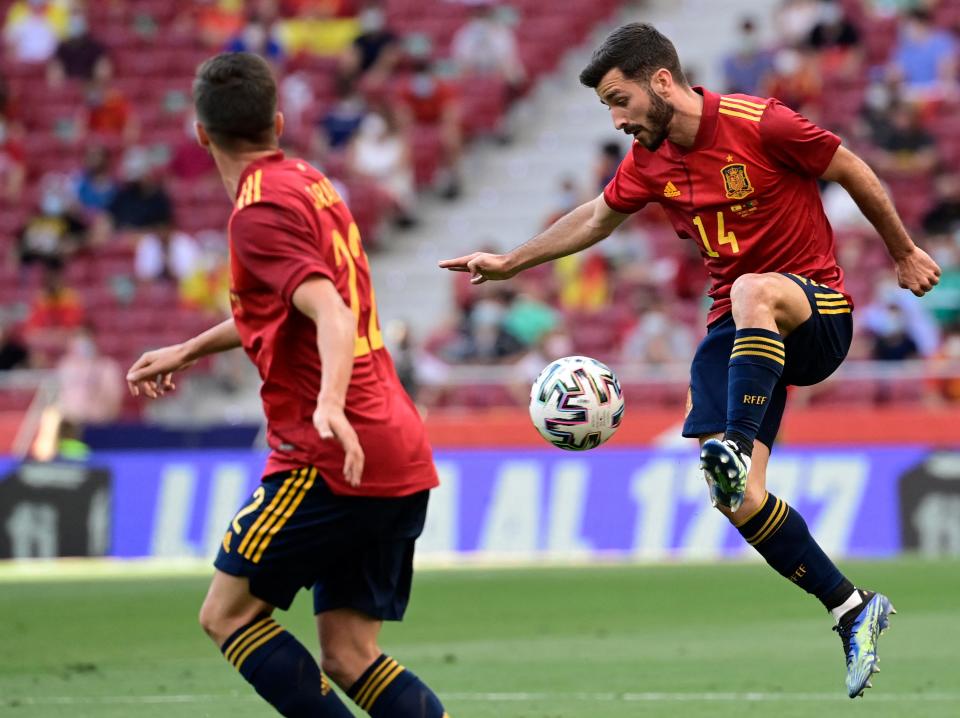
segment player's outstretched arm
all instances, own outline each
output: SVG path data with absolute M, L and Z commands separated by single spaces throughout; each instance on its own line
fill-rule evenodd
M 242 345 L 232 317 L 185 342 L 146 352 L 128 370 L 126 378 L 130 392 L 135 396 L 142 394 L 155 399 L 174 389 L 173 373 L 189 368 L 199 359 L 212 354 L 230 350 Z
M 582 251 L 610 235 L 629 215 L 616 212 L 607 205 L 605 198 L 601 195 L 596 198 L 579 206 L 555 222 L 543 232 L 506 254 L 497 254 L 478 252 L 457 258 L 439 261 L 439 267 L 453 271 L 470 272 L 472 284 L 479 284 L 487 280 L 498 280 L 509 279 L 524 270 L 545 262 Z
M 824 180 L 838 182 L 852 197 L 864 215 L 876 229 L 886 245 L 888 252 L 895 261 L 899 285 L 917 296 L 922 296 L 938 284 L 941 270 L 934 260 L 913 242 L 896 211 L 893 203 L 877 176 L 867 164 L 854 153 L 840 146 L 822 176 Z
M 343 471 L 345 480 L 352 486 L 360 485 L 364 463 L 364 453 L 356 433 L 345 416 L 344 409 L 353 367 L 357 319 L 341 297 L 333 283 L 328 279 L 313 275 L 297 287 L 292 296 L 293 305 L 316 324 L 318 350 L 323 370 L 320 390 L 313 418 L 314 424 L 322 439 L 338 439 L 346 453 Z

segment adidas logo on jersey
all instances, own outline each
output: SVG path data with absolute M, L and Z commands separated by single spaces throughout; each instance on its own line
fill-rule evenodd
M 672 182 L 673 181 L 668 181 L 664 188 L 663 195 L 669 198 L 674 198 L 679 197 L 681 193 Z

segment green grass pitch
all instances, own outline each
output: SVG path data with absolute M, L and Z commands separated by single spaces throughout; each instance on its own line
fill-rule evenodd
M 960 647 L 960 562 L 906 559 L 890 562 L 846 563 L 842 566 L 859 584 L 888 592 L 899 612 L 880 644 L 881 672 L 864 699 L 849 701 L 844 693 L 842 652 L 827 615 L 816 602 L 760 564 L 740 564 L 443 571 L 420 571 L 406 622 L 385 628 L 383 647 L 434 686 L 454 718 L 550 718 L 643 716 L 681 718 L 745 716 L 814 717 L 850 716 L 932 718 L 960 716 L 960 681 L 957 670 Z M 207 581 L 197 577 L 104 579 L 0 582 L 0 715 L 12 718 L 102 718 L 139 717 L 242 718 L 274 715 L 219 655 L 197 627 L 196 615 Z M 290 612 L 277 617 L 312 648 L 316 647 L 308 597 L 302 593 Z

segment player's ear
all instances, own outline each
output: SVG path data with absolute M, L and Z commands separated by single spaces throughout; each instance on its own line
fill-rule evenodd
M 673 79 L 672 74 L 667 68 L 659 68 L 651 77 L 651 90 L 661 97 L 665 97 L 669 92 L 673 85 Z
M 278 139 L 281 137 L 285 126 L 285 120 L 282 112 L 277 111 L 275 118 L 275 134 Z
M 210 143 L 210 139 L 201 123 L 198 120 L 195 124 L 195 131 L 198 142 L 202 147 L 209 149 Z

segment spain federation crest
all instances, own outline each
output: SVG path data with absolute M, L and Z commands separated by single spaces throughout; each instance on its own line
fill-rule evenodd
M 754 191 L 747 174 L 745 164 L 739 163 L 725 165 L 721 170 L 724 180 L 726 193 L 726 197 L 730 199 L 743 199 Z

